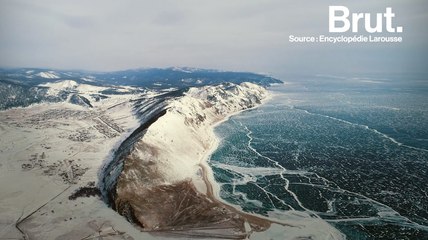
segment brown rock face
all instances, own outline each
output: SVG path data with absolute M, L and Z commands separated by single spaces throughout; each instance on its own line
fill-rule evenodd
M 150 162 L 143 163 L 139 160 L 128 157 L 125 162 L 124 170 L 118 180 L 114 202 L 114 206 L 117 212 L 126 217 L 128 221 L 132 222 L 146 231 L 163 232 L 164 234 L 173 235 L 182 234 L 188 236 L 215 236 L 223 238 L 236 239 L 241 239 L 246 237 L 248 233 L 245 228 L 245 222 L 248 222 L 251 229 L 260 231 L 266 229 L 270 224 L 268 221 L 249 215 L 240 212 L 229 206 L 224 204 L 213 198 L 211 189 L 207 195 L 198 192 L 191 180 L 186 180 L 172 184 L 154 185 L 151 184 L 136 186 L 135 183 L 144 183 L 141 181 L 147 181 L 146 176 L 152 176 L 152 180 L 157 178 L 154 169 L 150 170 Z M 143 179 L 139 178 L 140 175 Z
M 205 196 L 196 191 L 191 181 L 184 181 L 170 185 L 163 185 L 150 188 L 144 188 L 141 195 L 130 192 L 126 194 L 121 194 L 121 198 L 117 199 L 116 204 L 119 213 L 127 213 L 128 209 L 128 205 L 132 208 L 133 214 L 143 228 L 150 230 L 175 230 L 173 229 L 181 230 L 187 228 L 194 228 L 210 226 L 226 227 L 225 222 L 237 228 L 243 228 L 244 220 L 237 215 L 231 212 L 216 202 L 210 200 Z

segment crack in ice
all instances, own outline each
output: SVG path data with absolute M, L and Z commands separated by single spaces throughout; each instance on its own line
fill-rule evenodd
M 384 138 L 389 140 L 395 144 L 399 146 L 405 147 L 411 149 L 421 151 L 428 152 L 428 150 L 426 149 L 410 146 L 400 142 L 384 133 L 380 132 L 376 129 L 372 128 L 367 125 L 355 123 L 349 121 L 334 117 L 318 113 L 311 112 L 307 110 L 292 106 L 293 109 L 296 109 L 304 112 L 308 114 L 313 115 L 319 116 L 337 121 L 347 124 L 360 127 L 366 129 L 375 133 L 382 136 Z
M 252 135 L 253 132 L 245 125 L 241 122 L 237 121 L 242 128 L 245 129 L 247 138 L 248 138 L 247 147 L 258 156 L 267 160 L 275 166 L 280 171 L 277 173 L 285 183 L 284 188 L 293 198 L 300 207 L 313 216 L 320 218 L 322 218 L 313 211 L 305 207 L 293 191 L 289 190 L 290 182 L 283 174 L 293 174 L 298 175 L 307 179 L 309 183 L 290 183 L 297 185 L 308 185 L 314 187 L 321 188 L 333 192 L 344 193 L 356 197 L 361 200 L 370 203 L 378 212 L 376 217 L 359 217 L 355 218 L 349 217 L 345 219 L 325 219 L 329 222 L 337 222 L 381 221 L 392 222 L 401 226 L 405 226 L 414 227 L 419 229 L 428 230 L 428 226 L 425 226 L 412 221 L 406 217 L 400 215 L 397 211 L 386 205 L 361 194 L 340 188 L 337 184 L 315 173 L 303 171 L 290 171 L 285 168 L 276 161 L 258 152 L 252 145 L 253 138 Z M 384 134 L 381 133 L 374 129 L 369 128 L 368 126 L 356 124 L 332 117 L 308 112 L 310 114 L 318 115 L 326 117 L 349 124 L 360 126 L 373 131 L 384 136 L 400 146 L 413 148 L 413 147 L 402 144 Z M 320 196 L 327 201 L 329 205 L 328 209 L 333 211 L 333 203 L 336 199 L 328 201 L 319 191 Z M 322 184 L 316 184 L 312 183 L 313 178 L 312 178 L 307 175 L 313 175 L 317 179 L 322 180 Z M 292 207 L 284 202 L 281 198 L 281 203 Z M 275 195 L 267 190 L 269 194 Z M 255 184 L 259 188 L 264 189 L 259 186 Z M 279 199 L 277 195 L 275 199 Z M 268 199 L 272 202 L 271 198 Z M 426 151 L 428 150 L 420 149 Z
M 247 136 L 249 140 L 248 139 L 247 147 L 257 155 L 267 160 L 272 163 L 279 169 L 282 171 L 278 174 L 285 183 L 284 189 L 290 194 L 297 203 L 299 207 L 300 207 L 313 216 L 317 216 L 315 217 L 320 218 L 319 216 L 312 211 L 306 208 L 301 202 L 298 198 L 296 194 L 290 190 L 289 189 L 289 181 L 288 179 L 284 177 L 284 173 L 287 173 L 287 169 L 282 166 L 276 161 L 268 157 L 263 155 L 260 153 L 254 148 L 253 148 L 251 144 L 253 140 L 252 133 L 252 131 L 248 129 L 249 128 L 241 123 L 243 122 L 239 122 L 239 123 L 247 132 L 246 136 Z

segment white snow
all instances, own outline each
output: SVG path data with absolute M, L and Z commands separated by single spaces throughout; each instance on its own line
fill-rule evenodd
M 83 84 L 78 84 L 75 89 L 80 93 L 84 94 L 93 93 L 97 93 L 106 89 L 107 89 L 106 87 L 94 86 L 95 85 Z
M 41 84 L 39 86 L 47 87 L 49 88 L 47 94 L 50 95 L 55 96 L 60 93 L 60 92 L 65 90 L 69 91 L 73 91 L 89 99 L 91 99 L 91 94 L 95 94 L 108 88 L 106 87 L 96 86 L 88 84 L 80 84 L 73 80 L 63 80 L 61 81 L 53 82 Z M 118 92 L 119 91 L 130 91 L 128 90 L 122 90 L 128 88 L 119 88 Z
M 74 191 L 92 181 L 98 182 L 98 170 L 102 164 L 111 154 L 112 149 L 136 128 L 141 124 L 133 114 L 132 103 L 128 100 L 138 96 L 130 95 L 115 95 L 107 99 L 100 105 L 94 109 L 90 109 L 67 103 L 47 103 L 37 104 L 24 108 L 16 108 L 2 111 L 0 115 L 0 152 L 1 156 L 0 167 L 0 238 L 11 239 L 22 239 L 22 235 L 15 226 L 16 222 L 24 218 L 39 208 L 31 217 L 21 223 L 20 227 L 30 239 L 83 239 L 89 236 L 94 239 L 100 234 L 118 234 L 115 230 L 124 232 L 123 237 L 129 236 L 135 239 L 154 239 L 151 235 L 136 230 L 132 225 L 106 205 L 99 199 L 94 197 L 72 200 L 68 198 Z M 109 122 L 115 123 L 125 131 L 114 137 L 108 137 L 94 127 L 101 122 L 96 119 L 103 116 L 110 118 Z M 88 168 L 87 172 L 74 184 L 66 184 L 59 174 L 63 171 L 69 175 L 71 166 L 67 166 L 70 159 L 81 168 Z M 88 131 L 89 141 L 78 141 L 72 140 L 68 137 L 82 130 Z M 45 173 L 55 164 L 62 164 L 50 175 Z M 72 82 L 65 82 L 62 86 L 69 87 L 77 86 Z M 23 164 L 34 165 L 27 170 L 23 170 Z M 29 161 L 37 153 L 37 161 Z M 105 124 L 107 131 L 114 131 Z
M 35 74 L 43 78 L 54 79 L 56 79 L 61 78 L 53 71 L 50 71 L 46 72 L 41 72 L 37 74 Z
M 94 82 L 94 79 L 89 77 L 82 77 L 81 79 L 88 82 Z
M 38 86 L 49 87 L 47 94 L 52 95 L 57 95 L 60 91 L 67 90 L 71 90 L 76 89 L 76 88 L 79 84 L 76 82 L 72 80 L 64 80 L 62 81 L 52 82 L 41 84 Z
M 198 69 L 194 68 L 189 68 L 177 67 L 173 67 L 172 70 L 175 71 L 183 72 L 188 73 L 192 73 L 196 70 Z
M 143 141 L 152 146 L 169 146 L 161 151 L 157 161 L 162 164 L 162 168 L 159 168 L 166 182 L 176 182 L 187 178 L 200 179 L 194 174 L 199 170 L 199 165 L 204 159 L 207 152 L 215 141 L 216 138 L 211 129 L 212 125 L 223 119 L 229 114 L 234 113 L 243 109 L 241 105 L 243 99 L 247 99 L 248 95 L 254 95 L 261 99 L 265 98 L 267 93 L 264 89 L 256 85 L 248 83 L 233 86 L 235 87 L 227 92 L 229 99 L 219 97 L 217 102 L 207 100 L 208 96 L 220 96 L 220 93 L 224 93 L 223 86 L 211 86 L 199 88 L 191 88 L 185 96 L 177 100 L 170 103 L 168 112 L 149 127 Z
M 261 232 L 254 232 L 251 234 L 249 239 L 260 240 L 258 239 L 281 240 L 311 239 L 337 240 L 345 239 L 345 236 L 341 234 L 336 230 L 320 219 L 316 219 L 308 217 L 306 218 L 294 219 L 290 221 L 300 221 L 304 220 L 300 226 L 295 227 L 285 226 L 278 224 L 272 224 L 270 228 L 265 231 Z

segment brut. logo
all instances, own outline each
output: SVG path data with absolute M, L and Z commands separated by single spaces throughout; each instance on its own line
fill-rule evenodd
M 350 12 L 348 8 L 344 6 L 329 6 L 329 32 L 333 32 L 337 33 L 346 32 L 352 28 L 352 32 L 357 33 L 359 30 L 359 26 L 358 22 L 363 19 L 364 25 L 365 30 L 369 33 L 374 33 L 379 32 L 380 34 L 383 30 L 383 23 L 385 19 L 385 25 L 386 31 L 392 33 L 396 32 L 400 33 L 404 30 L 402 26 L 393 27 L 392 21 L 396 14 L 392 12 L 392 8 L 388 7 L 386 8 L 385 13 L 376 13 L 376 18 L 375 23 L 376 24 L 372 25 L 372 17 L 370 13 L 352 13 L 352 16 L 350 18 Z M 337 26 L 337 23 L 341 25 L 342 26 Z

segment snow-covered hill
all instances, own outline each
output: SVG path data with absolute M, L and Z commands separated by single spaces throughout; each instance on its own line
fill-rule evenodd
M 60 70 L 30 68 L 10 69 L 0 69 L 0 110 L 12 107 L 24 107 L 34 103 L 69 101 L 71 97 L 76 100 L 75 103 L 89 106 L 83 98 L 85 98 L 92 104 L 93 100 L 97 101 L 103 97 L 98 96 L 94 97 L 87 94 L 105 95 L 106 94 L 126 94 L 131 92 L 136 93 L 143 91 L 142 89 L 164 91 L 168 91 L 198 86 L 197 87 L 221 84 L 227 82 L 238 84 L 244 82 L 250 82 L 265 86 L 277 83 L 281 83 L 281 81 L 268 75 L 245 72 L 235 72 L 193 68 L 185 67 L 172 67 L 170 68 L 145 68 L 111 72 L 66 71 Z M 69 93 L 77 94 L 80 96 L 73 96 Z
M 43 78 L 53 79 L 57 79 L 61 78 L 57 75 L 56 74 L 54 71 L 49 71 L 45 72 L 41 72 L 36 74 L 36 76 L 39 76 Z
M 257 85 L 250 83 L 241 83 L 240 85 L 232 84 L 225 84 L 214 86 L 209 86 L 198 88 L 192 88 L 183 96 L 173 100 L 166 106 L 167 112 L 154 123 L 150 126 L 141 141 L 159 150 L 155 162 L 163 165 L 159 170 L 160 176 L 164 182 L 174 182 L 188 178 L 194 177 L 195 171 L 203 155 L 208 149 L 213 140 L 213 135 L 206 132 L 210 126 L 222 120 L 229 115 L 247 109 L 257 106 L 268 96 L 266 89 Z M 168 147 L 162 151 L 162 146 Z

